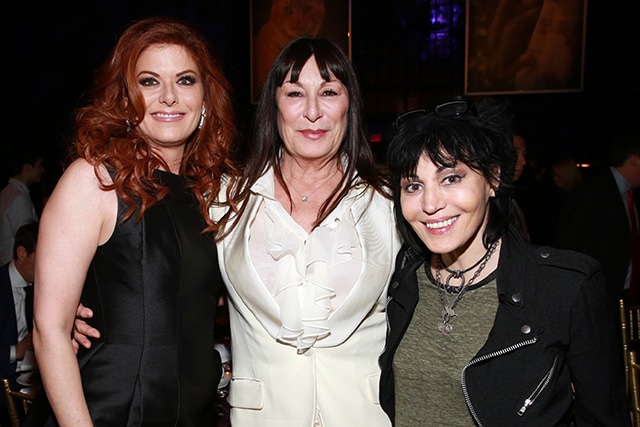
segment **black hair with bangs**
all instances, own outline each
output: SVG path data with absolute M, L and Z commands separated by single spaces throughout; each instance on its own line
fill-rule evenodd
M 459 163 L 463 163 L 483 176 L 495 190 L 495 196 L 489 200 L 488 222 L 483 237 L 485 247 L 498 240 L 507 228 L 510 221 L 512 182 L 515 167 L 516 153 L 513 143 L 511 118 L 505 111 L 505 105 L 488 98 L 478 103 L 474 103 L 469 99 L 459 97 L 452 100 L 446 101 L 433 108 L 408 112 L 400 115 L 396 121 L 396 132 L 387 150 L 387 166 L 389 170 L 395 205 L 394 209 L 396 222 L 403 239 L 415 249 L 421 251 L 427 249 L 403 217 L 400 201 L 402 179 L 414 175 L 420 158 L 425 154 L 437 167 L 452 167 Z M 439 113 L 439 107 L 451 103 L 468 103 L 462 113 Z
M 234 199 L 239 207 L 238 216 L 242 214 L 246 201 L 251 195 L 251 187 L 268 168 L 272 168 L 276 179 L 280 182 L 290 198 L 289 190 L 282 176 L 280 160 L 284 147 L 284 142 L 279 132 L 277 94 L 287 78 L 293 83 L 298 82 L 301 71 L 312 57 L 315 61 L 321 78 L 328 82 L 337 79 L 346 89 L 348 95 L 347 128 L 336 157 L 337 165 L 343 169 L 343 177 L 320 209 L 314 226 L 319 225 L 350 191 L 357 186 L 364 192 L 369 187 L 385 197 L 390 198 L 387 176 L 376 162 L 371 146 L 367 140 L 366 125 L 362 98 L 356 71 L 347 54 L 337 43 L 329 39 L 321 37 L 300 36 L 292 40 L 284 47 L 275 60 L 267 76 L 258 101 L 253 119 L 251 136 L 244 153 L 244 158 L 237 160 L 243 173 L 238 182 Z M 361 186 L 361 180 L 367 185 Z

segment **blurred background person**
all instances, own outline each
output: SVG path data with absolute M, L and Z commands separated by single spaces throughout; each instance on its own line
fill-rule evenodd
M 32 223 L 21 226 L 17 231 L 14 242 L 13 259 L 8 263 L 0 267 L 0 378 L 12 379 L 16 373 L 22 369 L 22 362 L 28 352 L 33 351 L 32 339 L 33 295 L 33 285 L 35 270 L 36 249 L 38 229 L 38 223 Z M 10 425 L 5 399 L 0 399 L 0 425 Z
M 31 197 L 29 186 L 40 181 L 45 170 L 43 156 L 28 145 L 20 149 L 11 158 L 9 167 L 12 171 L 8 183 L 0 193 L 0 266 L 12 260 L 15 234 L 20 227 L 25 224 L 38 221 L 38 214 Z
M 513 142 L 516 149 L 517 155 L 513 180 L 515 191 L 513 197 L 520 212 L 519 216 L 525 219 L 520 221 L 525 225 L 526 234 L 522 235 L 528 240 L 537 244 L 549 244 L 553 241 L 557 220 L 557 216 L 563 200 L 563 193 L 553 185 L 548 158 L 541 150 L 529 146 L 530 137 L 523 128 L 516 123 L 514 131 Z M 522 229 L 521 224 L 517 228 Z
M 513 137 L 513 142 L 516 153 L 516 162 L 513 177 L 513 182 L 517 182 L 521 177 L 527 163 L 526 157 L 527 153 L 527 148 L 526 141 L 522 133 L 518 132 L 514 132 Z M 530 238 L 527 221 L 525 214 L 515 198 L 512 198 L 511 201 L 513 213 L 512 218 L 512 222 L 515 227 L 520 233 L 525 240 L 530 240 Z
M 517 157 L 516 158 L 516 163 L 514 171 L 513 182 L 518 182 L 521 177 L 525 167 L 527 164 L 527 144 L 523 133 L 519 131 L 515 131 L 513 137 L 513 143 L 516 150 Z
M 640 302 L 640 248 L 637 248 L 638 232 L 633 230 L 638 216 L 636 188 L 640 187 L 640 131 L 635 124 L 634 127 L 622 129 L 614 135 L 609 146 L 609 166 L 585 178 L 565 204 L 560 216 L 557 229 L 557 237 L 553 245 L 586 253 L 599 261 L 607 284 L 613 307 L 617 312 L 619 298 L 626 297 L 631 302 Z M 637 265 L 635 275 L 633 269 L 634 253 Z
M 554 162 L 551 168 L 554 185 L 564 191 L 567 195 L 572 193 L 575 189 L 582 181 L 582 172 L 576 161 L 571 158 L 563 158 Z

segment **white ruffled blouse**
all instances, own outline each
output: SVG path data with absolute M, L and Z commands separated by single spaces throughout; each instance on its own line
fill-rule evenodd
M 275 197 L 275 186 L 274 173 L 270 170 L 252 187 L 252 191 L 264 198 L 251 225 L 249 248 L 251 259 L 259 276 L 280 309 L 281 325 L 276 339 L 298 348 L 298 353 L 304 353 L 317 341 L 331 334 L 329 317 L 346 298 L 358 281 L 362 268 L 362 250 L 351 212 L 351 206 L 356 198 L 355 194 L 347 196 L 329 216 L 309 234 L 289 214 Z

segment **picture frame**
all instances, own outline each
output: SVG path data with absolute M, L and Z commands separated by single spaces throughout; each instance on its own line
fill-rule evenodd
M 351 0 L 250 0 L 250 51 L 251 59 L 250 86 L 252 103 L 256 103 L 264 80 L 279 51 L 290 41 L 300 35 L 324 36 L 329 38 L 341 45 L 351 60 L 352 57 L 351 28 Z
M 468 95 L 480 95 L 559 92 L 578 92 L 583 91 L 587 0 L 467 0 L 466 18 L 465 69 L 464 92 Z

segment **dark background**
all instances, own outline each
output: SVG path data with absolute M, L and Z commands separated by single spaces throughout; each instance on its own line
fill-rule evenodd
M 2 23 L 1 48 L 3 85 L 0 95 L 2 103 L 2 152 L 27 143 L 34 143 L 46 153 L 47 181 L 52 185 L 59 175 L 68 137 L 68 127 L 72 112 L 90 83 L 93 70 L 106 56 L 125 27 L 133 20 L 152 15 L 170 15 L 196 23 L 210 36 L 224 61 L 226 75 L 235 88 L 240 127 L 245 129 L 252 112 L 250 97 L 250 0 L 156 0 L 22 1 L 8 0 L 0 7 Z M 446 96 L 462 93 L 464 88 L 464 0 L 386 1 L 352 0 L 352 59 L 361 80 L 369 129 L 376 153 L 381 154 L 391 134 L 390 124 L 396 113 L 429 104 Z M 588 6 L 584 90 L 576 93 L 519 94 L 499 96 L 509 101 L 518 121 L 527 133 L 530 151 L 539 152 L 548 159 L 570 156 L 581 162 L 597 164 L 603 160 L 602 154 L 615 130 L 629 121 L 637 121 L 640 114 L 637 58 L 639 41 L 637 3 L 608 0 L 590 0 Z M 457 19 L 435 45 L 428 37 L 434 30 L 429 23 L 431 13 L 437 5 L 447 8 Z M 4 183 L 6 169 L 1 170 Z

